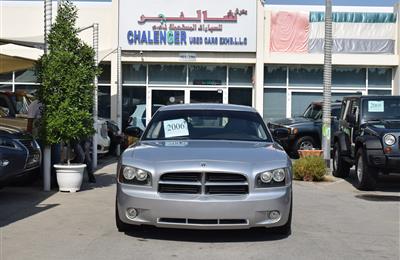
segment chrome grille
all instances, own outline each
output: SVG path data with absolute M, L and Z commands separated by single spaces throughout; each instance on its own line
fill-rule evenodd
M 31 139 L 20 139 L 18 140 L 28 151 L 27 159 L 25 168 L 28 169 L 36 167 L 40 164 L 40 150 L 35 147 L 34 146 L 33 142 L 35 142 Z
M 166 173 L 161 176 L 158 185 L 158 192 L 163 193 L 193 194 L 208 194 L 212 195 L 219 194 L 248 194 L 249 192 L 248 184 L 246 176 L 240 174 L 234 173 L 203 172 L 174 172 L 172 173 Z

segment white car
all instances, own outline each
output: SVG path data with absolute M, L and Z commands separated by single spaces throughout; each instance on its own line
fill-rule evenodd
M 129 117 L 128 122 L 128 126 L 132 126 L 140 128 L 142 130 L 144 130 L 146 125 L 146 104 L 138 104 L 133 114 Z M 152 112 L 153 114 L 161 107 L 165 105 L 158 104 L 154 104 L 152 107 L 153 111 Z
M 97 153 L 101 155 L 103 154 L 107 154 L 109 151 L 110 143 L 110 139 L 108 135 L 107 127 L 107 123 L 106 120 L 102 119 L 98 119 L 97 124 L 97 149 Z

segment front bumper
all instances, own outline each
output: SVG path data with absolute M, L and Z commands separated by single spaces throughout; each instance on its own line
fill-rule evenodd
M 387 155 L 382 152 L 382 150 L 370 150 L 369 149 L 367 159 L 368 157 L 369 165 L 378 168 L 384 171 L 385 172 L 396 173 L 400 173 L 400 155 Z
M 152 225 L 158 227 L 196 229 L 247 229 L 253 227 L 275 227 L 285 225 L 288 220 L 292 201 L 292 187 L 288 186 L 263 189 L 263 192 L 251 193 L 244 195 L 215 195 L 171 194 L 161 194 L 152 190 L 135 189 L 134 186 L 117 183 L 117 204 L 119 216 L 122 222 L 135 225 Z M 135 208 L 138 213 L 137 217 L 133 219 L 129 219 L 126 214 L 127 208 Z M 273 210 L 278 210 L 281 215 L 277 220 L 273 220 L 268 217 L 269 212 Z

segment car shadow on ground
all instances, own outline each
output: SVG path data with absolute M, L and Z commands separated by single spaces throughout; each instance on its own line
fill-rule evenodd
M 56 193 L 56 191 L 44 192 L 42 190 L 41 181 L 36 182 L 30 186 L 21 186 L 5 187 L 0 190 L 0 228 L 1 228 L 18 221 L 50 209 L 59 205 L 60 204 L 48 204 L 40 203 Z
M 289 237 L 289 235 L 283 235 L 275 233 L 273 230 L 269 230 L 265 228 L 257 228 L 241 230 L 198 230 L 180 229 L 158 228 L 150 226 L 145 226 L 141 227 L 134 227 L 124 234 L 137 238 L 141 241 L 146 241 L 150 239 L 185 242 L 212 243 L 252 242 L 263 241 L 275 241 L 284 239 Z
M 396 202 L 400 201 L 400 195 L 398 195 L 400 192 L 400 176 L 395 176 L 392 175 L 388 176 L 380 176 L 377 183 L 376 188 L 372 191 L 364 191 L 363 190 L 364 194 L 358 194 L 354 197 L 361 199 L 369 201 L 377 201 L 375 202 L 383 201 L 392 202 L 390 201 Z M 355 187 L 356 173 L 354 169 L 352 169 L 348 178 L 344 180 L 348 182 Z M 383 193 L 398 193 L 396 194 L 381 194 Z

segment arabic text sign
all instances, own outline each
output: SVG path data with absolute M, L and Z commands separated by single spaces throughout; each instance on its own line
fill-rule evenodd
M 137 5 L 137 1 L 125 0 L 120 0 L 120 33 L 119 37 L 121 47 L 125 50 L 148 50 L 171 51 L 210 51 L 233 52 L 256 52 L 256 1 L 252 0 L 220 0 L 216 5 L 214 0 L 190 1 L 171 0 L 167 2 L 164 0 L 150 0 L 146 1 L 146 5 Z

